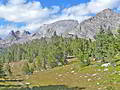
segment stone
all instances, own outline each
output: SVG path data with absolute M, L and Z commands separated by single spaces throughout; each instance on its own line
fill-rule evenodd
M 74 73 L 76 71 L 71 71 L 71 73 Z
M 89 76 L 84 76 L 86 78 Z
M 93 77 L 97 75 L 98 74 L 92 74 Z
M 111 65 L 110 63 L 106 63 L 101 65 L 103 67 L 107 67 Z
M 108 68 L 107 68 L 105 69 L 104 70 L 104 71 L 108 71 Z
M 80 77 L 82 77 L 81 75 Z
M 97 83 L 97 85 L 100 85 L 100 83 Z
M 93 79 L 88 79 L 88 81 L 91 81 Z
M 27 83 L 24 84 L 29 85 L 31 84 L 27 82 Z
M 57 75 L 60 77 L 63 75 L 61 74 Z

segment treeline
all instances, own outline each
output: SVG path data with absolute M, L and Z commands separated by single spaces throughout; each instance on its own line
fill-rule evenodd
M 79 38 L 77 36 L 74 38 L 65 38 L 61 36 L 57 36 L 55 32 L 54 35 L 52 38 L 42 38 L 38 40 L 33 40 L 32 42 L 28 42 L 23 44 L 15 44 L 8 48 L 4 50 L 5 51 L 0 54 L 0 62 L 4 63 L 7 62 L 14 62 L 23 60 L 25 61 L 29 61 L 29 63 L 33 63 L 34 64 L 33 66 L 38 69 L 42 68 L 46 69 L 55 67 L 59 65 L 63 65 L 68 63 L 66 59 L 67 59 L 67 56 L 74 56 L 78 58 L 84 65 L 90 65 L 91 61 L 91 60 L 95 59 L 96 60 L 102 60 L 103 63 L 107 62 L 111 62 L 116 56 L 120 56 L 120 30 L 118 30 L 118 34 L 114 35 L 109 31 L 108 32 L 104 32 L 104 30 L 101 30 L 101 31 L 98 35 L 94 37 L 95 39 L 95 40 Z M 27 68 L 29 67 L 24 67 Z

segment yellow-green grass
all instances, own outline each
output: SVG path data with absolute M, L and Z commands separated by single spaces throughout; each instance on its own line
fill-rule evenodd
M 30 83 L 30 87 L 35 86 L 40 86 L 57 85 L 65 85 L 69 87 L 85 87 L 85 89 L 83 90 L 120 90 L 120 66 L 112 67 L 114 66 L 104 67 L 98 66 L 101 65 L 95 62 L 91 62 L 95 64 L 84 67 L 83 66 L 80 62 L 80 61 L 76 59 L 72 60 L 73 61 L 67 65 L 59 67 L 58 67 L 45 71 L 34 72 L 33 75 L 24 75 L 13 77 L 19 79 L 24 79 L 24 81 L 20 83 L 6 82 L 5 83 L 5 84 L 9 84 L 14 85 L 18 84 L 18 85 L 22 83 L 24 84 L 26 83 Z M 15 72 L 19 73 L 18 72 L 17 70 L 14 70 L 14 74 Z M 0 83 L 0 84 L 4 84 L 4 83 Z
M 69 87 L 83 87 L 87 88 L 84 90 L 100 90 L 98 89 L 103 90 L 120 90 L 119 77 L 119 75 L 115 74 L 111 74 L 119 67 L 114 68 L 114 67 L 103 68 L 105 67 L 96 66 L 92 65 L 84 67 L 81 67 L 80 63 L 77 61 L 76 61 L 72 63 L 71 64 L 60 67 L 57 67 L 53 69 L 47 71 L 37 72 L 30 76 L 24 81 L 27 82 L 31 83 L 32 86 L 40 86 L 57 85 L 65 85 Z M 103 70 L 107 69 L 109 70 L 105 71 Z

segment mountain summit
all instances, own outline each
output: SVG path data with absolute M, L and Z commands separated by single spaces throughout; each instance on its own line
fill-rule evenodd
M 120 14 L 119 14 L 115 12 L 110 9 L 106 9 L 100 12 L 101 13 L 96 14 L 96 16 L 90 18 L 84 21 L 79 24 L 78 28 L 75 33 L 80 37 L 82 36 L 80 35 L 82 35 L 87 38 L 93 38 L 96 34 L 100 32 L 101 29 L 103 29 L 106 33 L 108 30 L 114 34 L 115 34 L 117 29 L 119 28 L 120 24 Z

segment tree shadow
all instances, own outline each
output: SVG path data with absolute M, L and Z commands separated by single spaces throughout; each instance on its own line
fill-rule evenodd
M 22 82 L 24 80 L 0 80 L 0 82 Z
M 24 88 L 19 85 L 0 85 L 0 90 L 83 90 L 87 88 L 83 87 L 79 88 L 78 87 L 74 87 L 70 88 L 64 85 L 52 85 L 46 86 L 34 87 L 30 88 L 28 87 Z M 9 87 L 13 87 L 14 88 L 9 88 Z M 1 88 L 2 86 L 2 89 Z
M 3 85 L 5 84 L 1 85 L 0 83 L 0 87 L 8 88 L 11 87 L 17 88 L 15 87 L 21 87 L 23 85 Z M 0 88 L 0 90 L 1 90 L 1 89 Z

